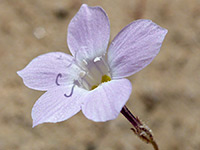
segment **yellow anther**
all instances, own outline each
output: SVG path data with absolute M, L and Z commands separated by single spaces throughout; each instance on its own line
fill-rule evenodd
M 102 79 L 100 84 L 106 82 L 111 81 L 111 79 L 108 75 L 104 75 L 103 74 Z M 99 84 L 97 85 L 93 85 L 91 89 L 92 90 L 93 90 L 99 86 Z
M 93 85 L 91 89 L 92 90 L 98 87 L 98 85 Z
M 102 78 L 101 83 L 107 82 L 112 80 L 111 79 L 108 75 L 103 75 Z

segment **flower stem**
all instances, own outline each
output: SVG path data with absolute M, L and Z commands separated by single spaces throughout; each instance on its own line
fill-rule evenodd
M 159 149 L 156 142 L 155 141 L 153 137 L 153 134 L 150 128 L 139 120 L 139 118 L 134 116 L 129 110 L 126 106 L 124 106 L 121 111 L 121 112 L 126 118 L 133 126 L 134 127 L 130 129 L 139 137 L 139 138 L 147 143 L 151 143 L 153 146 L 155 150 L 159 150 Z

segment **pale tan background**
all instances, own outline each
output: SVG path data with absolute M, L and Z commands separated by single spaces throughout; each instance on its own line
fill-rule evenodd
M 90 0 L 86 1 L 76 0 L 0 0 L 0 150 L 148 150 L 152 149 L 151 145 L 148 145 L 139 140 L 130 130 L 131 124 L 121 115 L 115 120 L 104 123 L 97 123 L 87 120 L 81 113 L 64 122 L 55 124 L 44 124 L 32 129 L 31 109 L 34 103 L 42 93 L 26 88 L 15 72 L 22 69 L 35 57 L 44 53 L 56 51 L 61 51 L 69 53 L 66 43 L 66 37 L 67 27 L 71 19 L 79 9 L 82 3 L 87 3 L 92 6 L 99 5 L 103 7 L 109 16 L 111 24 L 111 39 L 126 25 L 132 21 L 139 18 L 145 18 L 150 19 L 169 30 L 160 53 L 148 67 L 133 76 L 129 78 L 133 85 L 133 92 L 130 99 L 127 104 L 130 110 L 152 128 L 155 137 L 161 150 L 200 150 L 200 0 Z

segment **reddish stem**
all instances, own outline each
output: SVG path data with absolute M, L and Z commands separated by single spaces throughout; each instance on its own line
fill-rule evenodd
M 139 118 L 134 116 L 129 110 L 126 106 L 124 106 L 121 111 L 121 112 L 126 118 L 133 126 L 134 127 L 130 129 L 141 139 L 147 143 L 151 143 L 153 146 L 155 150 L 159 150 L 157 145 L 153 137 L 153 135 L 151 129 L 139 120 Z

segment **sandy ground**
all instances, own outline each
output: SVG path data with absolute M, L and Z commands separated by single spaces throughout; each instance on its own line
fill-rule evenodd
M 33 104 L 43 93 L 26 88 L 19 76 L 15 72 L 25 67 L 34 57 L 47 52 L 60 51 L 69 53 L 66 43 L 66 35 L 68 23 L 78 10 L 82 3 L 87 3 L 92 6 L 99 5 L 105 9 L 110 19 L 111 25 L 111 39 L 126 25 L 135 19 L 142 18 L 150 19 L 169 30 L 160 53 L 148 67 L 129 78 L 133 85 L 133 91 L 127 105 L 132 112 L 143 120 L 152 130 L 161 150 L 200 150 L 200 50 L 200 0 L 130 0 L 89 0 L 85 1 L 75 0 L 0 0 L 0 98 L 0 150 L 148 150 L 152 149 L 151 145 L 145 144 L 130 131 L 131 126 L 127 120 L 121 115 L 115 120 L 104 123 L 96 123 L 88 120 L 80 113 L 68 120 L 57 124 L 42 124 L 32 129 L 31 111 Z

